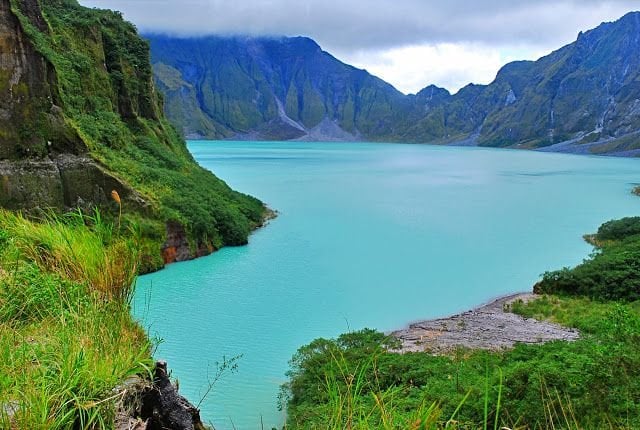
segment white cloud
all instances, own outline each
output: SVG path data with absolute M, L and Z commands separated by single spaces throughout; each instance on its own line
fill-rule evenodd
M 498 44 L 509 43 L 547 44 L 574 38 L 578 31 L 587 29 L 607 20 L 615 19 L 639 5 L 637 0 L 357 0 L 102 0 L 80 0 L 84 5 L 119 9 L 144 31 L 164 31 L 183 35 L 226 34 L 309 36 L 323 45 L 348 49 L 389 48 L 413 44 L 469 42 Z
M 357 51 L 353 53 L 344 52 L 339 58 L 348 63 L 367 70 L 371 73 L 391 83 L 404 93 L 415 93 L 430 83 L 455 92 L 468 83 L 487 84 L 493 80 L 500 67 L 510 61 L 527 59 L 535 60 L 544 53 L 530 47 L 513 47 L 503 50 L 478 44 L 462 43 L 443 43 L 432 45 L 415 45 L 379 51 Z
M 393 84 L 403 91 L 411 92 L 433 83 L 454 91 L 468 82 L 485 83 L 491 81 L 500 67 L 510 60 L 534 59 L 575 40 L 577 33 L 594 27 L 604 21 L 611 21 L 640 6 L 639 0 L 342 0 L 80 0 L 83 5 L 119 9 L 144 32 L 161 32 L 185 36 L 211 34 L 308 36 L 314 39 L 326 50 L 344 61 L 366 69 Z

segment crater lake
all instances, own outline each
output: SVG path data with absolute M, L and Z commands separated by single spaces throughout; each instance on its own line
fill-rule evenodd
M 248 246 L 223 249 L 207 257 L 168 266 L 165 270 L 138 278 L 133 310 L 151 335 L 163 339 L 154 356 L 167 360 L 183 394 L 200 406 L 203 420 L 214 424 L 216 429 L 270 429 L 283 424 L 284 412 L 277 409 L 279 386 L 287 381 L 288 361 L 298 348 L 318 337 L 335 337 L 341 333 L 366 327 L 386 331 L 401 328 L 416 320 L 443 316 L 474 307 L 503 294 L 530 290 L 543 272 L 580 263 L 593 249 L 581 238 L 609 219 L 640 214 L 640 199 L 630 192 L 640 177 L 640 163 L 633 159 L 568 155 L 527 151 L 372 143 L 232 142 L 189 142 L 194 158 L 235 189 L 256 196 L 278 211 L 278 217 L 252 235 Z M 213 382 L 217 363 L 240 355 L 236 372 L 226 372 L 205 397 L 209 381 Z

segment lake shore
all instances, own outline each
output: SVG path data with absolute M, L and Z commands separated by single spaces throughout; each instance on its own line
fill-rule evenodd
M 436 354 L 446 354 L 460 347 L 474 349 L 501 350 L 513 347 L 516 343 L 539 344 L 555 340 L 574 341 L 580 337 L 578 330 L 564 327 L 553 323 L 523 317 L 509 311 L 511 304 L 519 300 L 527 302 L 540 296 L 531 293 L 517 293 L 501 297 L 468 311 L 447 317 L 428 320 L 412 323 L 409 327 L 390 333 L 401 341 L 401 346 L 398 352 L 428 352 Z

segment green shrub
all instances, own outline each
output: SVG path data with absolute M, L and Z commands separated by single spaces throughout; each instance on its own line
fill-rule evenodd
M 596 235 L 596 239 L 600 241 L 617 241 L 622 240 L 628 237 L 640 234 L 640 217 L 628 217 L 617 220 L 612 220 L 605 223 L 600 226 Z
M 288 429 L 359 428 L 401 429 L 412 428 L 445 428 L 449 417 L 455 416 L 456 423 L 448 428 L 546 428 L 637 428 L 640 424 L 640 405 L 635 401 L 640 395 L 640 302 L 624 305 L 608 302 L 597 302 L 584 298 L 562 298 L 552 296 L 528 303 L 517 304 L 513 310 L 526 316 L 550 315 L 547 319 L 583 329 L 582 338 L 575 342 L 552 342 L 541 345 L 518 345 L 510 351 L 491 352 L 460 349 L 447 356 L 435 356 L 425 353 L 396 354 L 386 349 L 395 343 L 381 333 L 368 330 L 347 334 L 332 340 L 318 339 L 300 349 L 291 361 L 290 382 L 283 387 L 282 398 L 288 412 Z M 417 411 L 424 411 L 434 404 L 438 414 L 428 427 L 414 427 Z
M 546 272 L 540 282 L 535 286 L 534 291 L 538 293 L 581 295 L 604 300 L 621 300 L 634 301 L 640 299 L 640 238 L 635 237 L 624 240 L 607 246 L 587 259 L 581 264 L 572 269 L 566 268 L 558 271 Z

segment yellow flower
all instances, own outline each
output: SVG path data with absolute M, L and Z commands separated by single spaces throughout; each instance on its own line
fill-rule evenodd
M 119 194 L 116 190 L 112 190 L 111 195 L 112 199 L 117 203 L 120 205 L 121 205 L 121 200 Z

